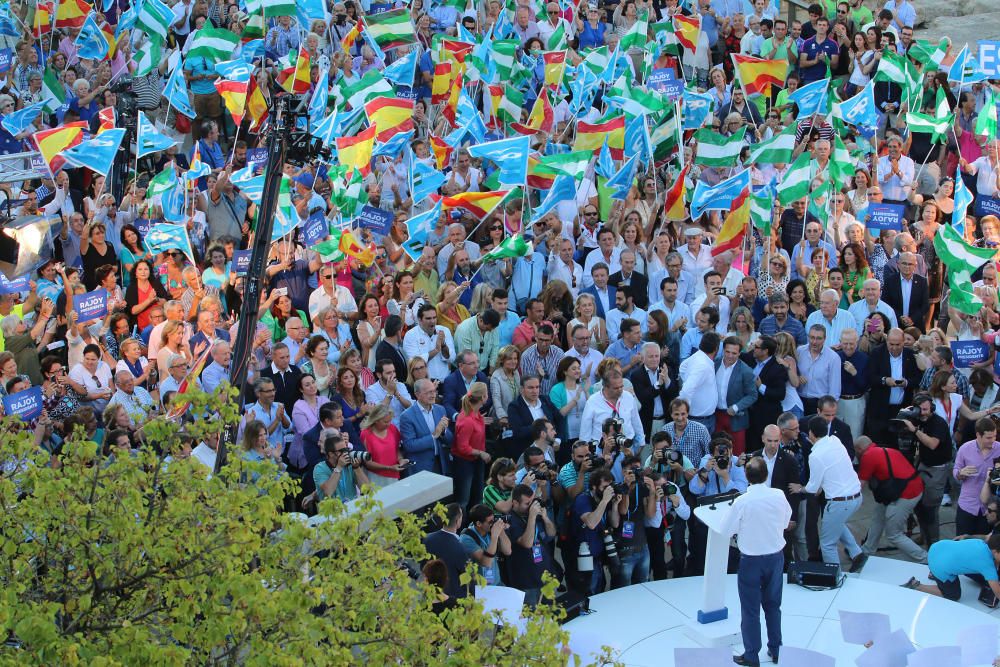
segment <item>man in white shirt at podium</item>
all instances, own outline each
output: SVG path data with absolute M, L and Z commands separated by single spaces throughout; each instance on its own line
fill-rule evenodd
M 792 515 L 792 510 L 783 492 L 769 487 L 767 464 L 759 457 L 748 461 L 744 467 L 749 486 L 746 493 L 736 498 L 728 515 L 724 518 L 720 532 L 725 536 L 735 534 L 741 555 L 738 570 L 738 589 L 741 607 L 741 631 L 745 653 L 732 659 L 736 664 L 759 666 L 759 653 L 762 644 L 760 628 L 760 609 L 764 610 L 768 638 L 767 653 L 776 664 L 781 640 L 781 610 L 785 540 L 784 535 Z

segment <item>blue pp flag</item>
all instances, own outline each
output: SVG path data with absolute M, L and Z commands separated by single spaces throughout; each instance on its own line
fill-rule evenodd
M 963 84 L 968 84 L 980 82 L 990 78 L 980 67 L 978 59 L 970 55 L 967 43 L 954 61 L 948 72 L 948 77 L 949 81 L 959 82 Z
M 115 28 L 115 35 L 116 43 L 122 33 L 130 32 L 135 26 L 142 8 L 142 2 L 136 2 L 130 4 L 127 10 L 121 13 Z
M 410 87 L 414 85 L 415 72 L 418 60 L 418 54 L 416 49 L 411 49 L 411 51 L 388 66 L 383 72 L 384 78 L 393 84 Z
M 446 179 L 445 175 L 431 166 L 416 159 L 411 154 L 411 169 L 410 173 L 411 181 L 411 196 L 414 202 L 420 202 L 432 194 L 436 193 L 439 188 L 445 183 Z
M 414 129 L 409 131 L 397 133 L 391 137 L 388 141 L 376 144 L 372 153 L 372 158 L 381 156 L 394 158 L 401 153 L 406 146 L 408 146 L 415 133 Z
M 625 155 L 629 157 L 634 155 L 639 157 L 639 159 L 643 164 L 648 165 L 653 161 L 653 153 L 648 128 L 645 121 L 645 116 L 636 116 L 626 121 L 625 133 L 624 137 Z
M 441 213 L 442 205 L 440 199 L 431 209 L 415 216 L 406 221 L 408 237 L 402 244 L 405 252 L 415 261 L 419 259 L 422 253 L 423 246 L 426 245 L 429 233 L 436 225 Z
M 230 177 L 231 182 L 254 203 L 259 203 L 262 195 L 264 179 L 264 175 L 255 175 L 255 165 L 249 165 L 244 168 L 232 173 Z
M 877 127 L 880 115 L 875 103 L 873 90 L 873 83 L 871 81 L 855 95 L 839 104 L 840 116 L 843 121 L 859 128 L 873 129 Z
M 189 100 L 188 91 L 183 75 L 183 67 L 179 64 L 174 69 L 167 81 L 162 94 L 167 100 L 170 106 L 174 107 L 178 111 L 189 118 L 195 119 L 197 115 L 194 110 Z
M 687 130 L 698 129 L 704 126 L 706 121 L 713 110 L 714 103 L 711 94 L 708 93 L 702 94 L 691 91 L 685 90 L 683 94 L 683 107 L 682 114 L 683 122 L 682 129 Z
M 954 207 L 952 217 L 952 225 L 958 232 L 964 236 L 965 228 L 965 224 L 968 207 L 973 204 L 974 200 L 962 177 L 961 171 L 961 167 L 958 167 L 955 180 L 953 197 L 954 201 Z
M 638 167 L 639 155 L 635 154 L 606 182 L 606 188 L 616 188 L 615 192 L 610 195 L 614 199 L 624 200 L 628 195 L 633 183 Z
M 595 165 L 595 170 L 598 175 L 606 179 L 610 179 L 614 175 L 615 171 L 614 161 L 611 155 L 607 140 L 605 139 Z
M 534 223 L 541 219 L 557 207 L 562 201 L 574 201 L 576 196 L 576 190 L 575 181 L 572 177 L 565 174 L 560 174 L 555 179 L 552 186 L 548 191 L 540 204 L 533 212 L 531 223 Z
M 822 79 L 822 80 L 803 86 L 788 95 L 788 101 L 796 104 L 798 108 L 799 118 L 819 113 L 826 113 L 828 109 L 828 93 L 829 79 Z
M 263 39 L 254 39 L 243 44 L 240 51 L 241 52 L 241 56 L 252 61 L 257 60 L 266 56 L 266 46 Z
M 154 255 L 169 250 L 180 250 L 194 263 L 192 248 L 185 225 L 165 223 L 159 223 L 152 228 L 145 238 L 144 242 L 148 251 Z
M 75 146 L 69 148 L 59 153 L 68 164 L 77 167 L 84 167 L 105 176 L 109 173 L 126 131 L 123 127 L 107 130 L 96 136 Z
M 46 101 L 40 101 L 5 116 L 0 121 L 0 125 L 12 135 L 15 136 L 30 128 L 35 120 L 46 106 Z
M 329 66 L 324 66 L 320 70 L 316 86 L 308 106 L 308 120 L 310 132 L 321 124 L 326 114 L 329 95 Z
M 175 183 L 175 185 L 161 194 L 161 202 L 164 218 L 170 222 L 179 223 L 185 221 L 184 190 Z
M 578 115 L 590 109 L 597 92 L 597 75 L 586 66 L 579 66 L 575 68 L 575 76 L 571 77 L 571 81 L 569 87 L 573 97 L 570 108 L 571 112 Z
M 308 28 L 314 20 L 328 22 L 328 17 L 324 0 L 296 0 L 296 5 L 298 24 L 304 28 Z
M 165 150 L 176 144 L 176 141 L 158 131 L 142 110 L 138 111 L 137 138 L 137 145 L 138 157 L 141 158 L 152 153 Z
M 0 7 L 0 36 L 20 37 L 21 33 L 16 22 L 10 12 L 9 5 L 5 4 Z
M 89 13 L 74 43 L 79 57 L 88 59 L 103 60 L 109 53 L 109 45 L 107 40 L 99 28 L 94 17 L 94 13 Z
M 239 82 L 247 82 L 252 75 L 253 67 L 250 62 L 241 57 L 237 59 L 226 61 L 220 61 L 215 64 L 215 70 L 223 78 Z
M 514 187 L 524 185 L 527 179 L 528 154 L 530 150 L 531 136 L 520 136 L 512 138 L 491 142 L 468 147 L 469 153 L 474 157 L 488 159 L 496 163 L 499 168 L 499 180 L 501 184 Z
M 714 186 L 709 186 L 704 182 L 699 180 L 696 184 L 690 206 L 690 212 L 692 220 L 696 220 L 707 210 L 728 210 L 732 208 L 732 202 L 746 190 L 750 188 L 750 170 L 746 170 Z

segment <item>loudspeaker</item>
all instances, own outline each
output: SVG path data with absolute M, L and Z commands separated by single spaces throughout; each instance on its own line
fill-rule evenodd
M 811 587 L 830 589 L 837 587 L 840 577 L 840 564 L 829 564 L 820 562 L 794 561 L 788 565 L 788 583 Z
M 563 622 L 567 622 L 583 614 L 589 613 L 589 597 L 571 590 L 557 596 L 555 603 L 566 611 L 566 616 Z

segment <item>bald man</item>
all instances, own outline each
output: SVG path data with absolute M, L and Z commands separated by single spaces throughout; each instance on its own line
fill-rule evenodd
M 876 442 L 891 446 L 896 438 L 888 432 L 888 419 L 894 417 L 902 407 L 909 406 L 912 402 L 913 394 L 919 384 L 921 373 L 917 365 L 913 351 L 904 347 L 904 335 L 902 329 L 894 328 L 888 332 L 885 344 L 876 348 L 871 352 L 869 360 L 870 393 L 869 395 L 866 433 Z

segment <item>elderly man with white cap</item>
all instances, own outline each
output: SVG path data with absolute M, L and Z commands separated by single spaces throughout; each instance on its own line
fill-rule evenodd
M 685 229 L 684 234 L 687 244 L 676 249 L 683 261 L 683 269 L 693 276 L 701 276 L 705 270 L 711 268 L 712 264 L 711 247 L 702 243 L 703 231 L 700 227 L 692 226 Z

